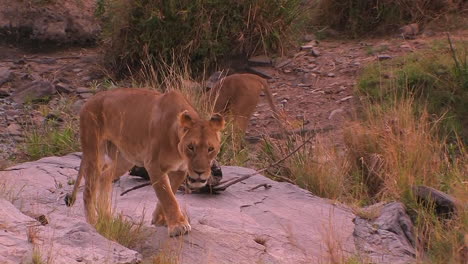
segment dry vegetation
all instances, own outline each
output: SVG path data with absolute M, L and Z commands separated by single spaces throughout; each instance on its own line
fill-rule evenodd
M 282 163 L 268 170 L 268 175 L 275 179 L 291 181 L 319 196 L 337 200 L 356 207 L 383 201 L 398 200 L 405 204 L 415 224 L 419 251 L 418 260 L 423 263 L 460 263 L 463 236 L 468 232 L 468 213 L 461 207 L 458 214 L 451 219 L 439 218 L 431 209 L 418 204 L 412 192 L 412 185 L 427 185 L 451 194 L 463 204 L 468 204 L 468 156 L 466 151 L 467 133 L 468 70 L 467 43 L 459 40 L 451 49 L 446 41 L 435 43 L 432 49 L 402 58 L 368 66 L 361 76 L 356 93 L 362 100 L 362 110 L 356 120 L 349 121 L 344 127 L 344 148 L 338 148 L 328 136 L 319 136 Z M 202 1 L 167 1 L 166 5 L 152 5 L 147 1 L 138 1 L 129 7 L 129 2 L 118 0 L 100 0 L 98 11 L 106 26 L 104 40 L 111 53 L 112 63 L 120 71 L 134 65 L 132 87 L 148 87 L 162 91 L 177 89 L 185 92 L 204 116 L 211 112 L 211 106 L 202 100 L 203 94 L 192 86 L 192 73 L 202 71 L 206 65 L 212 65 L 227 54 L 227 49 L 246 54 L 275 51 L 279 53 L 292 38 L 290 33 L 304 16 L 298 12 L 303 1 L 288 0 L 280 1 L 213 1 L 207 4 Z M 318 17 L 321 24 L 343 30 L 355 36 L 371 31 L 393 29 L 409 22 L 430 20 L 447 13 L 462 5 L 461 1 L 357 1 L 321 0 L 318 5 L 323 15 Z M 293 135 L 282 141 L 265 138 L 259 150 L 252 149 L 232 135 L 232 130 L 228 128 L 225 133 L 219 158 L 223 165 L 255 165 L 260 168 L 282 158 L 306 140 L 303 136 Z M 59 155 L 79 149 L 76 137 L 78 131 L 73 117 L 67 116 L 64 124 L 51 120 L 42 127 L 28 130 L 24 150 L 31 159 L 51 155 Z M 97 228 L 101 234 L 126 246 L 133 246 L 142 236 L 142 222 L 134 223 L 119 215 L 111 219 L 100 219 Z M 179 263 L 176 257 L 162 253 L 154 257 L 150 263 Z M 57 111 L 61 117 L 69 111 L 63 108 L 53 109 L 43 107 L 44 113 Z M 372 219 L 377 212 L 356 210 L 358 214 Z M 111 89 L 116 86 L 111 82 L 95 85 L 99 89 Z M 358 257 L 338 262 L 362 263 Z M 176 56 L 183 50 L 187 57 Z M 447 2 L 451 5 L 437 6 Z

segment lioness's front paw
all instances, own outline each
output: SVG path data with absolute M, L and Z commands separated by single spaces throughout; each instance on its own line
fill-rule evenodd
M 166 220 L 164 214 L 162 213 L 155 213 L 157 214 L 153 214 L 153 216 L 151 224 L 157 226 L 167 226 Z
M 172 237 L 177 236 L 184 235 L 191 231 L 191 227 L 189 223 L 187 221 L 183 221 L 185 222 L 176 225 L 170 226 L 168 228 L 169 236 Z

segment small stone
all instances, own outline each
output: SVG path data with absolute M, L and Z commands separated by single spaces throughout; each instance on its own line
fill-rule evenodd
M 313 49 L 313 45 L 304 45 L 300 47 L 300 49 L 301 51 L 306 50 L 312 50 Z
M 78 73 L 82 71 L 82 69 L 78 68 L 76 68 L 72 70 L 73 72 Z
M 249 65 L 254 66 L 271 66 L 272 64 L 272 60 L 268 56 L 262 55 L 261 56 L 257 56 L 249 58 L 248 61 Z
M 92 93 L 92 90 L 88 88 L 84 87 L 80 87 L 75 90 L 77 94 L 86 93 Z
M 60 93 L 64 93 L 67 94 L 73 92 L 73 91 L 68 84 L 61 82 L 60 82 L 56 84 L 55 85 L 56 90 Z
M 377 56 L 377 57 L 379 61 L 385 60 L 392 59 L 392 56 L 391 56 L 387 54 L 381 54 Z
M 329 120 L 331 120 L 338 114 L 340 114 L 344 112 L 345 111 L 341 108 L 337 109 L 336 109 L 331 112 L 328 117 Z
M 410 49 L 412 47 L 410 45 L 406 44 L 402 44 L 401 46 L 400 44 L 400 48 L 406 49 Z
M 271 79 L 273 76 L 273 74 L 269 72 L 273 69 L 269 68 L 261 67 L 249 67 L 246 69 L 250 72 L 260 76 L 267 79 Z
M 279 69 L 287 65 L 292 62 L 292 60 L 287 58 L 283 58 L 285 59 L 279 59 L 275 66 L 278 70 Z
M 327 77 L 335 77 L 335 74 L 333 73 L 329 73 L 328 72 Z
M 79 96 L 83 99 L 87 99 L 91 98 L 94 94 L 92 93 L 80 93 Z
M 346 97 L 345 97 L 337 101 L 339 103 L 347 101 L 353 98 L 353 96 L 348 96 Z
M 415 23 L 411 23 L 413 24 L 406 25 L 400 28 L 399 31 L 400 35 L 404 38 L 412 38 L 416 36 L 420 31 L 419 24 Z
M 311 55 L 315 57 L 319 57 L 321 55 L 317 48 L 312 48 L 311 53 Z
M 10 94 L 7 89 L 0 89 L 0 98 L 4 98 L 9 96 Z
M 1 86 L 5 83 L 11 81 L 13 74 L 8 68 L 4 67 L 0 67 L 0 86 Z
M 11 123 L 6 129 L 6 132 L 11 136 L 18 136 L 22 134 L 21 131 L 21 126 L 15 123 Z
M 315 40 L 315 36 L 312 34 L 306 34 L 303 36 L 303 40 L 307 42 L 310 42 Z
M 10 96 L 12 100 L 18 103 L 23 103 L 29 100 L 32 101 L 42 100 L 49 97 L 57 92 L 54 85 L 53 86 L 51 82 L 43 80 L 38 80 L 28 84 L 18 92 Z

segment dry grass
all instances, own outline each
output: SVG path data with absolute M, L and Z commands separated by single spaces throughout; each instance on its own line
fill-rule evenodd
M 121 214 L 119 214 L 115 217 L 105 217 L 99 214 L 98 221 L 95 227 L 98 232 L 102 235 L 108 239 L 115 241 L 122 245 L 126 247 L 132 248 L 133 247 L 146 237 L 144 232 L 143 225 L 143 221 L 144 217 L 142 216 L 140 220 L 136 222 L 126 218 Z
M 272 168 L 268 171 L 274 179 L 276 176 L 286 177 L 302 187 L 321 197 L 336 199 L 343 197 L 346 190 L 347 180 L 346 178 L 349 171 L 350 165 L 343 153 L 333 146 L 330 141 L 323 137 L 317 136 L 313 142 L 307 144 L 277 167 Z M 298 146 L 304 143 L 305 138 L 297 135 L 289 136 L 286 141 L 274 141 L 270 139 L 266 139 L 263 144 L 261 153 L 259 157 L 259 163 L 263 166 L 273 163 L 292 152 Z
M 377 200 L 398 199 L 414 184 L 419 184 L 436 187 L 440 185 L 441 180 L 438 174 L 442 169 L 445 161 L 443 143 L 437 140 L 435 134 L 437 127 L 437 122 L 431 123 L 426 110 L 419 116 L 413 115 L 412 99 L 402 101 L 390 108 L 375 106 L 366 112 L 366 122 L 351 122 L 345 129 L 345 140 L 354 169 L 364 176 L 364 181 L 369 197 Z
M 34 108 L 42 114 L 40 115 L 46 118 L 39 123 L 31 118 L 28 120 L 24 120 L 24 130 L 25 140 L 21 147 L 23 154 L 22 159 L 29 160 L 35 160 L 44 157 L 57 155 L 56 156 L 67 154 L 71 152 L 79 151 L 80 145 L 78 138 L 78 119 L 71 106 L 74 102 L 74 98 L 63 97 L 59 97 L 56 104 L 52 106 L 46 104 L 32 105 L 28 105 L 28 107 Z

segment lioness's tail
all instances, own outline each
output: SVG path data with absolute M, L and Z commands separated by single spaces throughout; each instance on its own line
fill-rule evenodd
M 261 80 L 263 90 L 265 94 L 269 105 L 273 112 L 273 114 L 275 118 L 278 122 L 282 130 L 286 130 L 281 120 L 281 118 L 280 114 L 277 109 L 273 101 L 273 97 L 269 88 L 269 86 L 266 80 L 264 79 Z
M 73 205 L 76 199 L 76 197 L 80 184 L 83 174 L 82 166 L 80 166 L 77 178 L 74 184 L 73 190 L 71 194 L 72 195 L 68 194 L 65 197 L 65 204 L 69 207 Z

